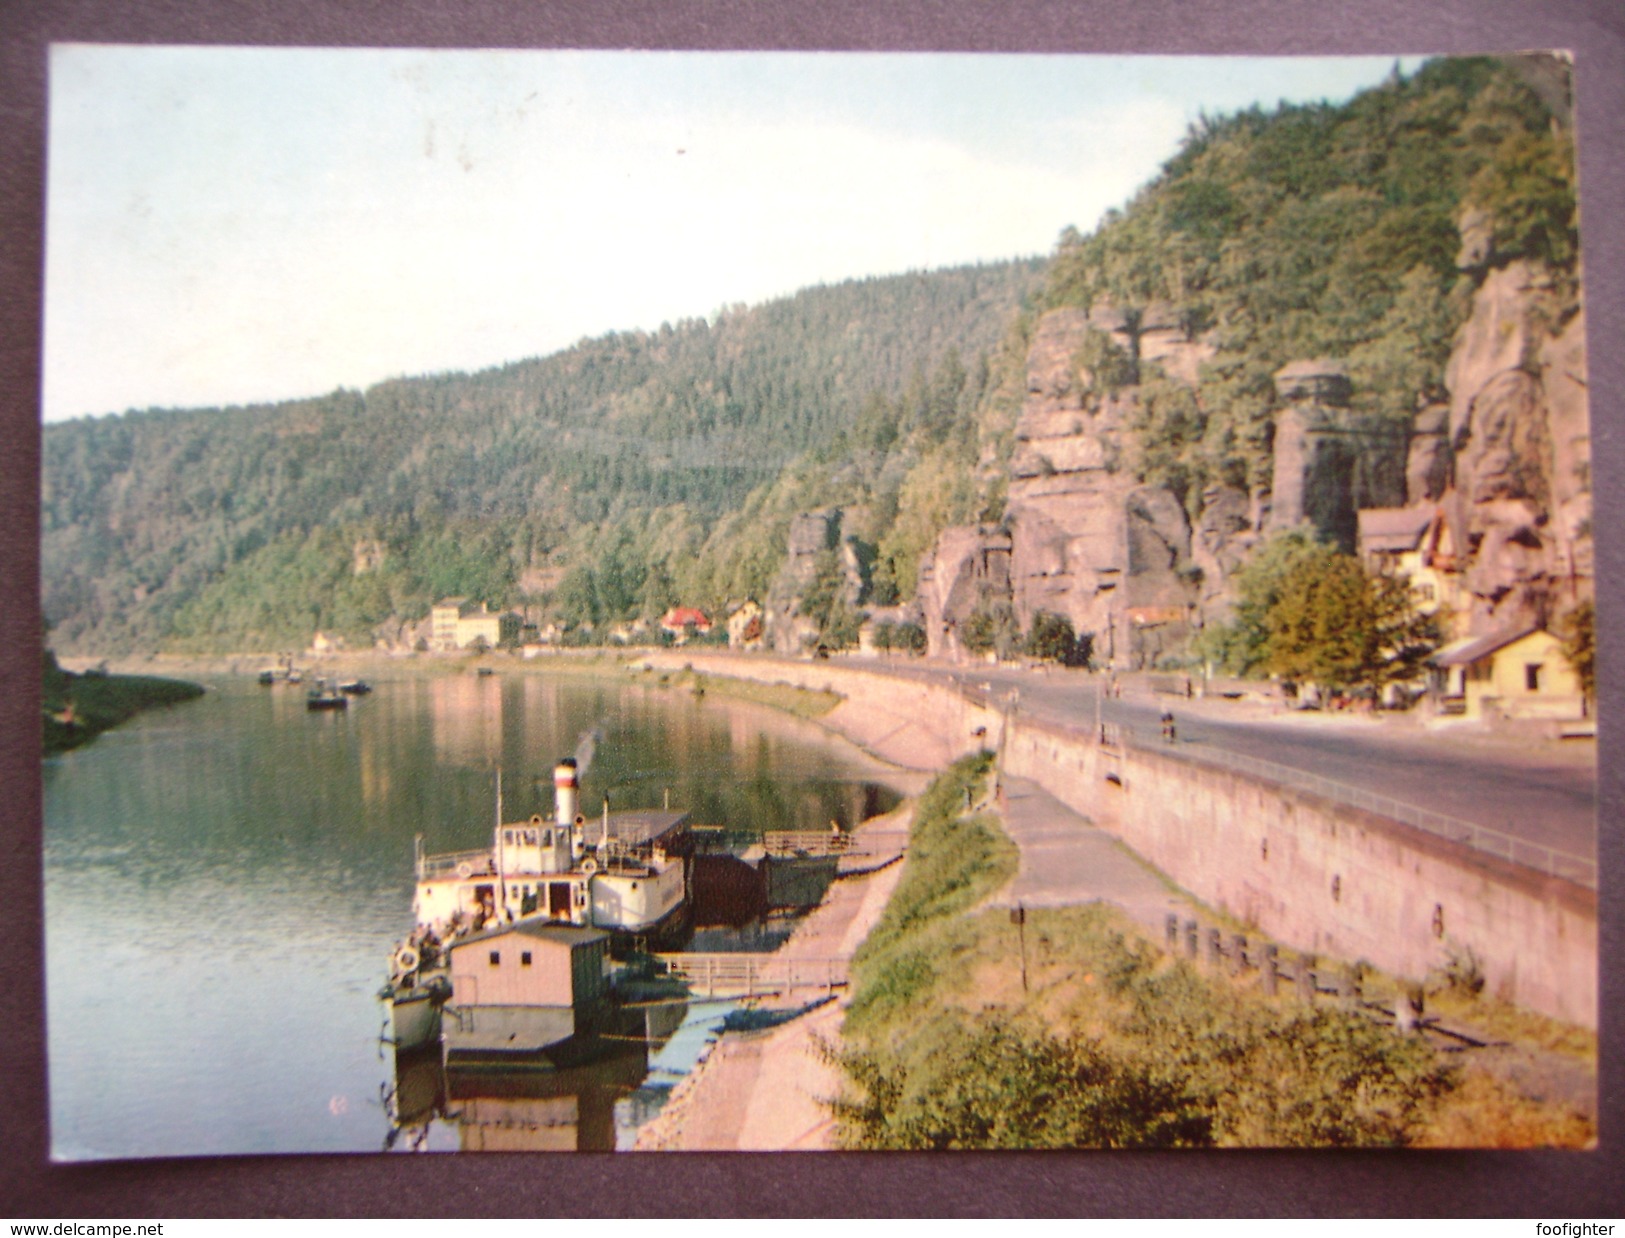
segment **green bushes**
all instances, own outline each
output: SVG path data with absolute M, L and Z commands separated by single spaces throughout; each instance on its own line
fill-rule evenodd
M 855 955 L 856 989 L 847 1022 L 852 1028 L 882 1024 L 897 1011 L 909 1009 L 939 981 L 939 966 L 953 956 L 962 928 L 956 920 L 1015 875 L 1017 850 L 990 816 L 965 814 L 967 797 L 974 798 L 992 763 L 986 753 L 959 761 L 933 783 L 918 804 L 906 871 L 878 924 Z
M 48 755 L 75 747 L 148 708 L 175 704 L 201 696 L 205 690 L 197 684 L 163 678 L 96 674 L 79 675 L 61 670 L 49 650 L 45 656 L 43 688 L 43 751 Z
M 1118 1062 L 1097 1043 L 1083 1038 L 1057 1037 L 997 1014 L 969 1021 L 951 1019 L 926 1023 L 907 1058 L 858 1055 L 851 1064 L 863 1101 L 837 1106 L 844 1130 L 853 1147 L 906 1149 L 1197 1146 L 1211 1142 L 1208 1119 L 1181 1106 L 1181 1088 L 1138 1065 Z
M 1224 980 L 1204 978 L 1133 934 L 1116 911 L 1097 905 L 1028 911 L 1020 936 L 1004 909 L 974 910 L 1014 875 L 1019 857 L 993 817 L 972 812 L 993 760 L 984 754 L 958 762 L 935 782 L 919 802 L 906 870 L 880 922 L 854 958 L 854 995 L 833 1058 L 847 1081 L 846 1093 L 832 1104 L 842 1144 L 859 1149 L 1397 1145 L 1416 1140 L 1456 1077 L 1427 1044 L 1345 1011 L 1277 1002 Z
M 1033 982 L 1029 993 L 988 978 L 1018 972 L 1015 934 L 1001 910 L 937 928 L 936 942 L 954 966 L 923 967 L 918 950 L 895 949 L 887 966 L 859 976 L 863 1015 L 856 1000 L 837 1060 L 852 1086 L 835 1107 L 844 1144 L 864 1149 L 1251 1146 L 1391 1146 L 1415 1141 L 1457 1078 L 1427 1043 L 1342 1010 L 1283 1005 L 1197 973 L 1118 929 L 1114 913 L 1096 906 L 1029 913 L 1026 931 Z

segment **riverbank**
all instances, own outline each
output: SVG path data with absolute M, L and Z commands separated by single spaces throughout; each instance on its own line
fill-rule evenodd
M 47 653 L 44 670 L 42 698 L 42 753 L 48 757 L 80 746 L 142 712 L 177 704 L 202 696 L 206 690 L 199 684 L 168 678 L 112 674 L 97 670 L 80 673 L 64 670 Z
M 679 1083 L 657 1117 L 640 1132 L 634 1149 L 640 1151 L 804 1151 L 833 1149 L 833 1118 L 826 1102 L 838 1094 L 842 1078 L 821 1047 L 837 1044 L 848 1001 L 846 994 L 802 1011 L 761 1008 L 753 1015 L 761 1030 L 725 1031 L 687 1077 Z M 881 868 L 845 877 L 833 884 L 818 908 L 808 915 L 781 951 L 791 957 L 849 959 L 881 917 L 904 870 L 900 861 Z M 913 817 L 911 803 L 861 825 L 856 834 L 907 831 Z

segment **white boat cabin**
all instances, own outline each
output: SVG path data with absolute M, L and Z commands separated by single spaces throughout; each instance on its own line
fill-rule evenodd
M 538 814 L 525 821 L 497 825 L 491 849 L 417 857 L 416 917 L 418 925 L 442 936 L 481 930 L 529 916 L 542 915 L 553 921 L 634 932 L 651 931 L 678 911 L 686 900 L 686 870 L 678 844 L 689 823 L 687 813 L 664 811 L 608 812 L 590 823 L 578 813 L 575 763 L 565 761 L 555 770 L 556 814 L 552 823 Z

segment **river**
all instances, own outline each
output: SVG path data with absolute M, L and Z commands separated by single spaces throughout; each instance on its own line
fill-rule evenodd
M 250 675 L 204 676 L 205 698 L 144 716 L 44 765 L 47 1008 L 52 1156 L 57 1160 L 509 1146 L 491 1132 L 530 1132 L 529 1146 L 625 1147 L 727 1014 L 727 1007 L 688 1007 L 652 1057 L 621 1058 L 573 1089 L 568 1080 L 443 1080 L 422 1063 L 397 1063 L 380 1039 L 385 1012 L 376 998 L 391 946 L 411 924 L 413 836 L 431 853 L 488 845 L 500 766 L 507 819 L 551 810 L 551 770 L 559 756 L 586 755 L 582 806 L 685 808 L 696 822 L 741 830 L 847 826 L 894 801 L 879 785 L 884 769 L 779 711 L 665 683 L 517 671 L 485 677 L 400 669 L 341 712 L 307 712 L 300 688 L 259 686 Z

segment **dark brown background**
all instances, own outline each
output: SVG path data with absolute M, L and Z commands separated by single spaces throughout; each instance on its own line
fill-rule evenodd
M 5 706 L 0 711 L 0 1219 L 593 1215 L 1400 1216 L 1621 1217 L 1622 1096 L 1616 1063 L 1621 1045 L 1621 787 L 1618 719 L 1624 717 L 1620 588 L 1622 323 L 1621 201 L 1625 147 L 1625 5 L 1618 0 L 1339 0 L 1310 4 L 1287 0 L 1194 4 L 1168 0 L 921 0 L 875 4 L 852 0 L 660 0 L 386 0 L 131 0 L 117 7 L 92 0 L 0 0 L 0 505 L 0 672 Z M 1601 1150 L 1594 1153 L 1028 1153 L 1024 1154 L 575 1156 L 540 1164 L 534 1156 L 286 1156 L 51 1166 L 47 1159 L 39 830 L 38 410 L 47 45 L 51 41 L 409 46 L 1219 53 L 1461 53 L 1566 48 L 1575 52 L 1597 512 L 1602 673 L 1601 802 L 1603 1052 Z

